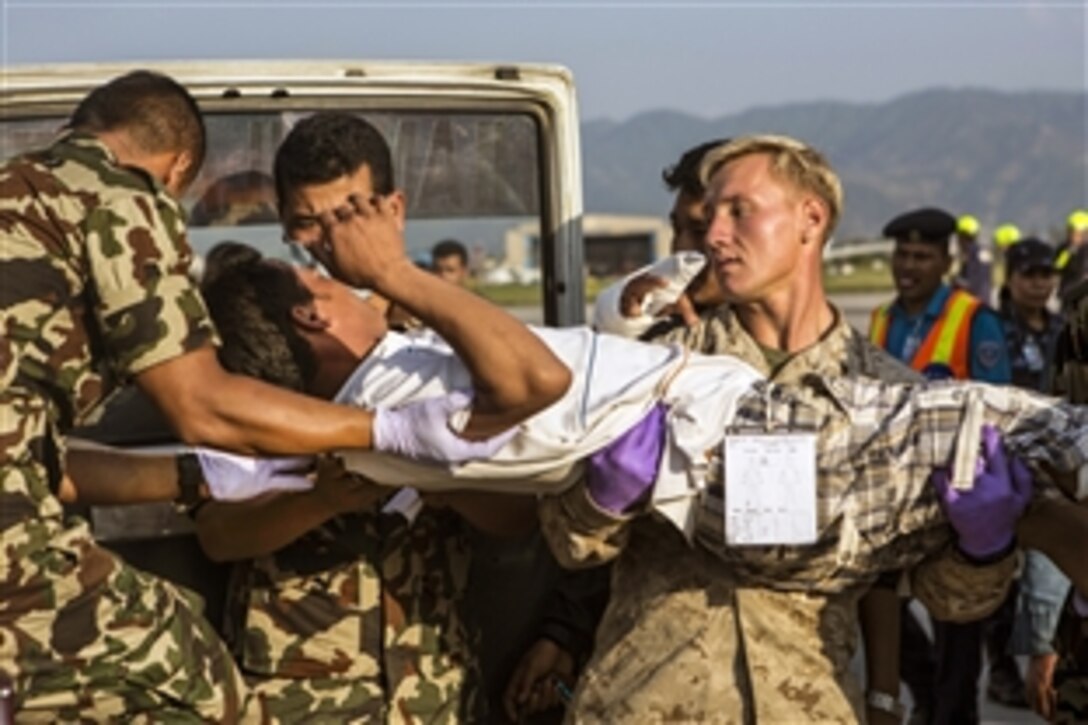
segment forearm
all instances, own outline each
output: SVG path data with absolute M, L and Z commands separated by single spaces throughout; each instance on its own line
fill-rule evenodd
M 506 429 L 546 407 L 563 395 L 570 383 L 571 373 L 543 342 L 522 323 L 477 295 L 450 284 L 406 262 L 374 279 L 375 290 L 396 302 L 427 323 L 453 347 L 472 376 L 475 394 L 473 415 L 466 433 L 470 436 L 485 436 Z
M 285 493 L 255 501 L 231 502 L 208 501 L 198 512 L 196 519 L 196 533 L 201 546 L 210 559 L 219 562 L 233 561 L 267 555 L 292 543 L 304 534 L 321 525 L 337 514 L 335 510 L 313 491 Z
M 71 441 L 66 457 L 66 475 L 62 481 L 58 496 L 63 502 L 90 505 L 120 505 L 175 500 L 179 494 L 176 465 L 174 456 L 157 456 L 138 455 L 103 447 L 91 446 L 83 442 Z
M 1061 499 L 1037 498 L 1018 523 L 1017 534 L 1020 545 L 1025 548 L 1037 549 L 1048 557 L 1072 582 L 1079 591 L 1088 592 L 1088 558 L 1084 554 L 1083 544 L 1088 538 L 1088 507 Z
M 184 441 L 192 445 L 204 445 L 247 454 L 310 454 L 340 448 L 370 448 L 372 444 L 372 412 L 342 406 L 267 384 L 249 377 L 230 374 L 220 367 L 211 347 L 195 351 L 147 369 L 137 376 L 136 382 L 149 395 Z
M 898 696 L 900 684 L 899 664 L 900 660 L 900 600 L 894 588 L 879 585 L 871 588 L 859 603 L 860 622 L 863 635 L 868 689 L 875 690 Z
M 429 505 L 436 505 L 449 507 L 475 528 L 486 534 L 501 537 L 511 537 L 528 533 L 537 523 L 536 511 L 537 505 L 536 497 L 525 495 L 502 494 L 467 491 L 457 491 L 449 493 L 424 494 L 424 500 Z

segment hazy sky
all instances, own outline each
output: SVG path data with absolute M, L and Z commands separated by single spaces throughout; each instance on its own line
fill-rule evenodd
M 1084 90 L 1088 63 L 1088 3 L 1009 0 L 970 3 L 962 0 L 837 2 L 776 1 L 726 2 L 476 2 L 393 0 L 386 2 L 278 2 L 86 0 L 0 0 L 1 48 L 4 65 L 64 61 L 271 58 L 432 59 L 558 62 L 575 73 L 583 119 L 623 119 L 646 109 L 671 109 L 712 117 L 753 107 L 817 99 L 879 101 L 931 86 L 975 86 L 1006 90 L 1039 89 Z

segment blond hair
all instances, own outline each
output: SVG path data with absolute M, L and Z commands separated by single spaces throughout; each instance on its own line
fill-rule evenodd
M 824 241 L 829 238 L 840 216 L 843 202 L 842 182 L 822 154 L 799 140 L 783 135 L 760 134 L 735 138 L 708 151 L 703 158 L 698 174 L 705 188 L 709 188 L 711 179 L 725 164 L 742 157 L 757 154 L 766 154 L 770 161 L 770 169 L 773 176 L 792 185 L 796 190 L 814 195 L 824 203 L 828 210 L 828 218 Z

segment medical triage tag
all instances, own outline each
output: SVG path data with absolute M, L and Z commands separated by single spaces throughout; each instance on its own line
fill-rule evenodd
M 731 433 L 724 437 L 722 456 L 724 471 L 724 510 L 726 543 L 736 545 L 802 545 L 814 543 L 817 538 L 816 513 L 816 434 L 804 432 L 760 433 Z

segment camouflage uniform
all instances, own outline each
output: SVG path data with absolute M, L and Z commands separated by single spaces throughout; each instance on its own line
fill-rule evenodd
M 180 206 L 147 176 L 119 166 L 107 148 L 91 137 L 68 133 L 46 150 L 11 160 L 0 169 L 0 431 L 3 441 L 0 482 L 0 671 L 14 678 L 21 721 L 87 718 L 97 721 L 151 718 L 157 721 L 234 720 L 242 683 L 225 647 L 206 624 L 194 595 L 132 568 L 96 545 L 84 520 L 66 521 L 54 492 L 63 473 L 63 434 L 86 416 L 118 380 L 215 341 L 215 332 L 186 273 L 191 259 Z
M 410 528 L 402 517 L 371 512 L 337 517 L 279 551 L 241 566 L 232 588 L 234 603 L 227 627 L 239 664 L 259 701 L 262 721 L 289 723 L 314 720 L 330 722 L 450 723 L 479 720 L 478 674 L 474 657 L 475 648 L 460 615 L 468 569 L 468 553 L 460 519 L 449 511 L 424 509 Z
M 610 602 L 598 631 L 596 649 L 576 693 L 572 714 L 576 721 L 847 722 L 863 719 L 861 690 L 847 671 L 856 647 L 858 601 L 876 576 L 852 575 L 852 582 L 826 594 L 756 588 L 738 569 L 701 546 L 692 549 L 672 525 L 651 516 L 627 518 L 612 516 L 596 507 L 580 485 L 542 503 L 542 526 L 562 563 L 573 566 L 597 563 L 616 557 Z M 667 338 L 703 352 L 735 354 L 780 382 L 799 382 L 812 372 L 830 377 L 866 377 L 897 381 L 913 380 L 915 375 L 841 321 L 819 343 L 793 356 L 772 372 L 758 344 L 743 330 L 727 306 L 704 315 L 700 326 L 676 331 Z M 951 550 L 915 570 L 916 595 L 940 618 L 965 619 L 990 610 L 1002 601 L 1015 563 L 1013 556 L 987 568 L 969 566 Z M 949 537 L 946 525 L 937 531 L 924 527 L 919 535 L 928 548 Z M 767 557 L 753 551 L 757 561 Z

